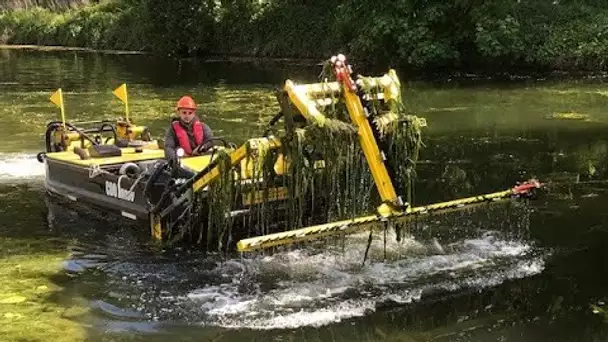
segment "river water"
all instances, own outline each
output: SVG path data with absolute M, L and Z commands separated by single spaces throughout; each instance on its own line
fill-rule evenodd
M 43 188 L 44 168 L 34 157 L 42 148 L 45 123 L 58 118 L 58 110 L 47 99 L 56 88 L 63 87 L 68 120 L 86 120 L 122 116 L 123 107 L 110 91 L 125 81 L 128 85 L 132 118 L 161 136 L 176 100 L 187 92 L 200 102 L 202 117 L 217 134 L 238 142 L 262 133 L 264 125 L 278 109 L 273 92 L 288 78 L 301 82 L 315 82 L 319 67 L 292 63 L 173 62 L 140 55 L 102 55 L 90 53 L 0 50 L 0 126 L 3 130 L 0 148 L 0 258 L 5 270 L 54 258 L 56 267 L 48 274 L 0 271 L 0 332 L 7 340 L 34 339 L 28 327 L 34 320 L 47 324 L 45 333 L 66 340 L 162 341 L 167 340 L 234 341 L 604 341 L 608 331 L 602 308 L 608 297 L 604 263 L 608 256 L 607 183 L 608 88 L 604 76 L 534 78 L 510 77 L 496 81 L 473 76 L 435 81 L 409 81 L 407 75 L 401 75 L 408 109 L 427 120 L 416 188 L 416 205 L 510 188 L 517 182 L 537 177 L 547 185 L 536 200 L 504 202 L 456 213 L 434 216 L 416 222 L 416 238 L 397 243 L 389 233 L 385 259 L 382 239 L 374 239 L 369 262 L 361 266 L 367 235 L 354 235 L 345 242 L 301 249 L 288 249 L 272 255 L 247 254 L 221 259 L 205 257 L 196 249 L 157 250 L 150 245 L 146 232 L 135 231 L 100 213 L 66 207 L 46 197 Z M 53 290 L 41 297 L 27 290 L 31 279 Z M 2 300 L 20 293 L 28 294 L 25 304 Z

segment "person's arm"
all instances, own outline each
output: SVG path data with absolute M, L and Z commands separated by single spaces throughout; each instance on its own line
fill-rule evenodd
M 208 141 L 209 139 L 213 138 L 213 133 L 209 126 L 207 124 L 203 123 L 203 130 L 204 142 Z
M 175 135 L 174 135 L 172 127 L 169 127 L 166 132 L 164 142 L 165 159 L 169 160 L 169 161 L 177 159 L 176 152 L 177 145 L 175 141 Z

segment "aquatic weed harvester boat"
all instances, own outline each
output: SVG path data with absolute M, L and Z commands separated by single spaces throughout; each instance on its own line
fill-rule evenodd
M 407 114 L 402 102 L 400 82 L 394 69 L 380 77 L 353 76 L 351 67 L 342 54 L 325 62 L 319 83 L 297 84 L 290 79 L 276 92 L 280 111 L 270 122 L 262 137 L 249 139 L 241 147 L 218 137 L 197 147 L 194 156 L 180 158 L 176 165 L 165 161 L 162 141 L 152 140 L 148 128 L 134 124 L 127 118 L 109 122 L 65 123 L 61 90 L 50 99 L 61 106 L 63 120 L 49 123 L 45 134 L 46 150 L 37 157 L 46 167 L 45 185 L 49 193 L 118 213 L 125 218 L 146 224 L 154 239 L 165 242 L 188 241 L 201 244 L 209 251 L 236 249 L 241 252 L 297 243 L 328 236 L 339 236 L 370 229 L 370 240 L 374 229 L 395 230 L 398 239 L 402 238 L 408 218 L 440 211 L 467 207 L 478 203 L 532 195 L 541 185 L 537 180 L 531 180 L 499 192 L 418 207 L 411 207 L 416 164 L 422 143 L 421 132 L 426 125 L 426 119 Z M 117 94 L 127 105 L 125 85 Z

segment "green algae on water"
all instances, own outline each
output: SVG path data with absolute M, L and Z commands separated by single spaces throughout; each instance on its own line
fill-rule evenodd
M 62 299 L 61 270 L 62 262 L 68 257 L 65 246 L 65 242 L 33 227 L 40 226 L 41 216 L 28 213 L 45 211 L 45 203 L 38 197 L 27 192 L 38 191 L 25 185 L 20 186 L 0 186 L 0 193 L 11 198 L 11 203 L 16 204 L 9 208 L 5 207 L 0 213 L 0 222 L 12 222 L 12 225 L 0 225 L 0 341 L 86 341 L 86 333 L 82 326 L 75 320 L 88 311 L 83 305 L 77 304 L 67 307 Z

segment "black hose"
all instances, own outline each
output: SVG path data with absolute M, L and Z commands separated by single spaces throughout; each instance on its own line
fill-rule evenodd
M 44 160 L 46 156 L 46 153 L 45 152 L 42 152 L 38 153 L 36 157 L 37 159 L 40 163 L 44 163 Z
M 46 151 L 47 153 L 52 152 L 53 152 L 51 149 L 51 140 L 50 136 L 52 131 L 55 127 L 53 123 L 54 122 L 52 122 L 48 124 L 47 127 L 45 134 L 45 145 Z
M 223 143 L 224 147 L 230 147 L 231 143 L 227 142 L 226 139 L 225 139 L 221 137 L 213 137 L 195 147 L 194 151 L 202 152 L 203 151 L 199 151 L 201 147 L 208 145 L 210 142 L 219 141 Z
M 59 121 L 53 121 L 47 124 L 47 129 L 45 133 L 45 143 L 47 152 L 55 152 L 51 150 L 51 135 L 52 131 L 56 129 L 59 126 L 63 125 L 63 122 Z M 66 122 L 65 126 L 70 128 L 79 134 L 83 143 L 85 137 L 88 140 L 94 145 L 100 145 L 96 141 L 88 136 L 88 135 L 71 124 Z
M 171 182 L 172 178 L 167 184 L 159 200 L 155 205 L 150 208 L 150 212 L 154 214 L 156 214 L 161 211 L 162 207 L 167 200 L 169 196 L 173 195 L 173 196 L 177 198 L 174 191 L 176 185 L 175 181 Z
M 209 172 L 213 168 L 218 165 L 219 161 L 216 159 L 211 162 L 205 167 L 195 175 L 190 178 L 185 182 L 178 187 L 173 194 L 177 197 L 181 196 L 184 193 L 198 180 L 205 174 Z M 150 210 L 154 213 L 160 211 L 160 205 L 165 202 L 170 194 L 167 188 L 155 206 Z M 172 188 L 176 188 L 173 185 Z
M 101 132 L 103 132 L 104 127 L 109 126 L 112 132 L 114 137 L 114 140 L 116 143 L 117 139 L 117 132 L 115 128 L 112 124 L 104 122 L 100 127 L 99 130 Z M 107 143 L 107 140 L 106 141 Z
M 264 132 L 262 136 L 267 137 L 275 123 L 283 117 L 284 115 L 282 111 L 280 111 L 270 120 L 267 126 L 268 126 Z
M 81 138 L 82 144 L 84 144 L 84 138 L 85 138 L 90 141 L 93 145 L 99 145 L 94 139 L 90 138 L 87 134 L 82 131 L 78 129 L 74 126 L 68 123 L 66 123 L 66 126 L 71 128 L 79 134 Z
M 144 188 L 144 195 L 148 204 L 150 207 L 154 207 L 158 205 L 159 203 L 157 203 L 153 205 L 150 201 L 150 193 L 152 184 L 156 182 L 156 181 L 160 175 L 164 170 L 168 164 L 169 163 L 165 160 L 161 160 L 156 168 L 146 183 L 145 187 Z M 162 199 L 162 195 L 159 201 L 160 202 Z

